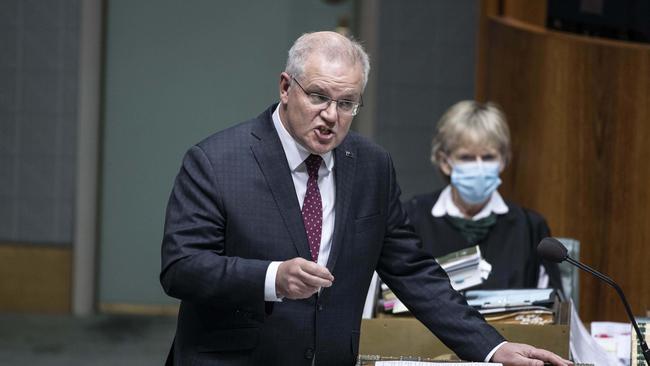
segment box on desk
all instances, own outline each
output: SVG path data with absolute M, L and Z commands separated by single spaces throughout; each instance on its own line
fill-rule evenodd
M 384 315 L 379 318 L 361 320 L 360 354 L 398 357 L 403 356 L 409 356 L 429 358 L 435 358 L 453 353 L 422 324 L 412 316 L 390 316 Z M 527 325 L 491 323 L 506 339 L 513 342 L 524 343 L 549 350 L 568 360 L 569 354 L 569 325 L 570 307 L 569 303 L 563 302 L 555 304 L 555 323 L 547 325 Z

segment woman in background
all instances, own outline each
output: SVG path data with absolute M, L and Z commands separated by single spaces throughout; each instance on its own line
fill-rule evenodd
M 406 203 L 406 208 L 412 223 L 420 236 L 425 250 L 437 257 L 479 244 L 482 256 L 493 267 L 489 276 L 478 288 L 491 289 L 550 287 L 562 289 L 558 265 L 541 260 L 535 250 L 541 239 L 550 235 L 550 230 L 545 220 L 540 214 L 503 199 L 497 190 L 501 182 L 499 176 L 510 160 L 510 133 L 503 113 L 492 103 L 483 104 L 473 101 L 462 101 L 449 108 L 439 122 L 433 139 L 431 159 L 447 180 L 448 185 L 441 190 L 416 196 Z

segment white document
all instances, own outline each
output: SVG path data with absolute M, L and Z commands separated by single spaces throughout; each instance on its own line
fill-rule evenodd
M 595 339 L 606 351 L 615 355 L 620 361 L 626 365 L 630 365 L 631 349 L 631 337 L 632 327 L 630 323 L 612 322 L 591 322 L 591 334 Z
M 481 276 L 482 280 L 487 280 L 490 274 L 492 269 L 492 265 L 490 263 L 483 259 L 481 259 L 479 265 L 479 269 Z
M 588 363 L 600 366 L 622 366 L 623 364 L 614 356 L 606 352 L 591 336 L 581 321 L 572 303 L 571 304 L 570 344 L 570 351 L 573 357 L 574 363 Z
M 409 311 L 407 307 L 398 299 L 396 299 L 394 304 L 393 306 L 392 313 L 395 314 L 407 312 Z
M 472 287 L 479 285 L 483 282 L 482 274 L 478 267 L 473 267 L 465 270 L 461 270 L 448 273 L 451 285 L 457 291 L 463 290 Z
M 468 362 L 434 362 L 412 361 L 377 361 L 374 366 L 472 366 L 495 365 L 503 365 L 500 363 L 490 363 Z
M 377 272 L 374 272 L 371 281 L 365 302 L 362 315 L 362 319 L 371 319 L 373 316 L 378 297 L 378 280 L 379 280 Z

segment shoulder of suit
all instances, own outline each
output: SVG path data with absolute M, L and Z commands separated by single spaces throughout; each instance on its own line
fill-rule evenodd
M 222 153 L 230 151 L 234 152 L 238 152 L 244 148 L 248 149 L 250 144 L 251 128 L 250 120 L 235 125 L 214 133 L 194 145 L 199 148 L 209 155 L 219 152 Z
M 200 141 L 196 145 L 203 149 L 210 149 L 216 146 L 223 148 L 228 147 L 236 148 L 249 146 L 248 140 L 253 132 L 262 130 L 273 131 L 274 128 L 272 124 L 271 115 L 275 105 L 272 105 L 259 115 L 255 117 L 242 122 L 235 123 L 228 127 L 212 134 Z

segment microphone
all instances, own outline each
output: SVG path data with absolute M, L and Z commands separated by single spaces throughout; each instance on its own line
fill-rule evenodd
M 628 316 L 636 332 L 646 363 L 650 365 L 650 351 L 647 345 L 635 319 L 632 313 L 630 306 L 625 297 L 622 290 L 612 279 L 592 268 L 575 260 L 568 256 L 566 247 L 558 240 L 552 237 L 548 237 L 541 240 L 537 248 L 538 254 L 543 258 L 551 262 L 558 263 L 565 261 L 595 276 L 611 286 L 616 290 L 624 305 Z

